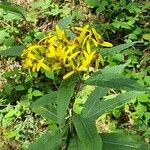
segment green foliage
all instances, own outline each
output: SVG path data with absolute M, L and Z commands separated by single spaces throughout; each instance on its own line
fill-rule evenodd
M 17 56 L 21 55 L 22 51 L 25 47 L 26 46 L 15 46 L 17 47 L 13 47 L 2 51 L 0 51 L 0 55 L 5 56 Z
M 112 109 L 118 106 L 119 105 L 121 105 L 125 103 L 133 98 L 142 94 L 141 92 L 132 91 L 128 92 L 127 92 L 123 94 L 121 94 L 112 99 L 106 100 L 96 101 L 91 108 L 87 110 L 86 106 L 84 110 L 83 108 L 83 117 L 92 119 L 96 119 L 103 114 Z M 87 102 L 88 104 L 88 101 Z
M 78 136 L 82 143 L 85 144 L 85 148 L 88 150 L 92 150 L 93 149 L 97 150 L 102 149 L 102 142 L 100 137 L 98 133 L 97 134 L 97 130 L 93 121 L 86 119 L 85 119 L 80 116 L 74 116 L 73 118 L 73 122 Z
M 0 94 L 1 100 L 0 118 L 2 134 L 2 140 L 9 143 L 13 139 L 17 141 L 20 149 L 28 148 L 30 150 L 47 149 L 56 150 L 60 149 L 73 150 L 94 150 L 108 150 L 112 149 L 121 150 L 148 150 L 149 146 L 140 138 L 135 138 L 130 135 L 139 135 L 146 140 L 150 137 L 149 124 L 150 117 L 149 108 L 150 104 L 149 99 L 149 92 L 150 80 L 149 76 L 150 70 L 149 63 L 150 59 L 149 54 L 149 26 L 148 21 L 149 3 L 145 1 L 129 1 L 121 0 L 117 1 L 105 0 L 85 0 L 90 9 L 87 15 L 80 13 L 76 15 L 76 9 L 70 8 L 70 3 L 55 2 L 51 0 L 38 0 L 29 4 L 26 11 L 19 5 L 7 2 L 0 2 L 0 17 L 1 21 L 0 38 L 0 51 L 0 55 L 7 57 L 16 57 L 20 60 L 19 56 L 26 45 L 33 41 L 38 41 L 43 38 L 46 33 L 59 20 L 58 24 L 63 29 L 68 29 L 75 24 L 83 24 L 91 20 L 91 26 L 95 26 L 99 32 L 103 33 L 105 37 L 109 39 L 115 46 L 112 48 L 98 48 L 105 59 L 105 67 L 97 71 L 84 80 L 82 74 L 72 76 L 67 79 L 62 81 L 60 76 L 56 76 L 50 72 L 43 74 L 31 73 L 27 75 L 22 69 L 16 69 L 5 71 L 2 75 L 7 81 Z M 103 133 L 104 126 L 108 127 L 108 132 L 114 131 L 114 134 L 107 133 Z M 69 38 L 74 38 L 75 35 L 71 30 L 67 33 Z M 102 128 L 101 130 L 97 121 L 101 121 Z M 86 20 L 88 17 L 93 19 Z M 28 147 L 34 140 L 35 142 Z M 124 131 L 128 136 L 123 134 Z M 78 5 L 77 1 L 74 5 Z
M 136 140 L 133 138 L 128 136 L 116 134 L 112 133 L 113 134 L 101 134 L 103 143 L 104 145 L 104 150 L 108 150 L 112 149 L 121 150 L 121 149 L 123 150 L 127 150 L 131 149 L 135 150 L 139 150 L 143 149 L 144 150 L 148 150 L 149 148 L 149 146 L 136 139 Z
M 56 107 L 51 104 L 55 102 L 57 98 L 57 94 L 56 92 L 52 92 L 52 93 L 45 95 L 40 98 L 36 100 L 37 101 L 33 103 L 32 106 L 33 111 L 41 115 L 49 121 L 51 122 L 52 121 L 56 123 L 58 122 L 58 118 L 56 112 Z
M 63 138 L 64 132 L 62 131 L 63 132 L 58 131 L 54 131 L 56 132 L 54 133 L 53 134 L 48 132 L 42 135 L 33 145 L 29 146 L 28 150 L 33 150 L 37 149 L 35 150 L 40 150 L 42 146 L 42 148 L 44 150 L 49 150 L 47 149 L 52 150 L 59 149 L 62 144 L 63 143 L 65 139 Z
M 5 10 L 8 11 L 14 12 L 21 15 L 24 19 L 26 15 L 26 12 L 24 8 L 19 5 L 18 5 L 14 3 L 2 1 L 0 3 L 0 8 Z
M 122 94 L 118 94 L 115 98 L 105 100 L 105 99 L 102 98 L 107 94 L 108 89 L 103 87 L 106 87 L 105 86 L 110 88 L 109 83 L 105 84 L 100 84 L 102 87 L 98 87 L 91 93 L 83 106 L 83 110 L 81 112 L 81 116 L 69 111 L 67 107 L 70 101 L 70 108 L 69 106 L 70 110 L 72 105 L 73 100 L 71 97 L 73 98 L 73 92 L 77 78 L 76 80 L 73 75 L 71 77 L 63 81 L 57 94 L 57 99 L 56 101 L 51 97 L 52 98 L 51 107 L 52 105 L 56 106 L 52 102 L 56 102 L 56 105 L 60 106 L 57 110 L 57 114 L 55 113 L 56 118 L 59 117 L 59 113 L 61 112 L 61 118 L 59 119 L 63 119 L 66 111 L 68 112 L 66 115 L 66 120 L 65 124 L 61 120 L 60 122 L 58 118 L 58 123 L 62 130 L 65 126 L 69 126 L 70 123 L 72 129 L 73 129 L 72 125 L 75 126 L 76 132 L 73 131 L 75 130 L 68 129 L 69 134 L 68 134 L 67 138 L 65 134 L 64 140 L 65 139 L 69 139 L 71 138 L 71 134 L 76 134 L 79 139 L 81 146 L 82 147 L 86 147 L 86 149 L 92 150 L 94 146 L 94 149 L 102 149 L 103 145 L 97 131 L 94 123 L 93 120 L 95 120 L 103 114 L 119 105 L 121 105 L 134 98 L 144 93 L 143 90 L 147 91 L 147 89 L 143 87 L 141 88 L 129 88 L 130 91 Z M 44 96 L 32 104 L 35 105 L 40 108 L 44 103 L 44 105 L 48 105 L 50 101 L 46 100 Z M 103 72 L 108 71 L 108 67 L 107 69 L 101 70 L 101 72 L 97 72 L 90 77 L 87 81 L 91 78 L 93 79 L 97 79 L 98 77 L 96 76 L 100 76 L 102 71 Z M 116 87 L 117 84 L 119 89 L 124 87 L 128 87 L 133 81 L 130 79 L 128 79 L 129 83 L 129 85 L 127 84 L 123 86 L 120 85 L 122 84 L 118 84 L 116 83 L 111 85 L 115 85 L 115 86 L 111 86 L 111 88 Z M 42 115 L 46 118 L 50 117 L 53 113 L 52 111 L 44 112 L 44 114 L 42 110 Z M 115 80 L 115 77 L 120 75 L 116 72 L 115 76 L 110 76 L 113 78 L 110 78 Z M 128 149 L 130 146 L 134 146 L 132 142 L 131 145 L 128 145 Z M 65 145 L 70 143 L 64 143 L 64 146 L 67 147 L 67 145 Z M 94 85 L 94 81 L 89 84 Z M 42 104 L 41 101 L 43 98 L 44 102 Z M 118 66 L 115 67 L 121 68 L 122 71 L 122 67 Z M 40 112 L 37 108 L 37 112 L 40 113 L 41 109 Z M 120 77 L 121 82 L 122 81 L 122 77 Z M 138 89 L 137 90 L 139 91 L 132 91 L 134 90 Z M 109 74 L 112 74 L 111 70 Z M 35 146 L 37 146 L 37 143 L 35 143 Z M 71 143 L 71 147 L 74 143 Z M 122 143 L 122 146 L 124 146 L 124 143 Z M 78 140 L 76 139 L 71 139 L 74 140 Z M 48 98 L 51 98 L 49 97 L 45 96 Z M 106 75 L 105 72 L 104 75 Z M 47 114 L 48 116 L 45 115 Z M 73 118 L 73 123 L 72 121 Z
M 66 110 L 67 110 L 68 106 L 72 96 L 73 96 L 73 94 L 77 78 L 77 75 L 76 74 L 67 79 L 63 81 L 62 82 L 60 85 L 60 87 L 58 91 L 57 100 L 57 111 L 58 121 L 60 125 L 64 122 Z

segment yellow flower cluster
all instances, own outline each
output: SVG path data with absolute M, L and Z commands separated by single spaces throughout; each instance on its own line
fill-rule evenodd
M 23 67 L 28 69 L 32 71 L 33 72 L 37 72 L 40 70 L 52 72 L 57 71 L 61 71 L 59 70 L 65 69 L 66 74 L 62 77 L 65 79 L 67 78 L 76 72 L 85 72 L 88 74 L 89 72 L 99 68 L 100 66 L 104 64 L 103 57 L 99 54 L 101 53 L 96 52 L 96 49 L 99 45 L 107 47 L 112 47 L 112 44 L 108 42 L 105 42 L 102 38 L 96 31 L 94 28 L 89 29 L 89 25 L 87 25 L 83 28 L 79 27 L 75 27 L 74 33 L 76 34 L 76 37 L 72 39 L 71 38 L 67 36 L 67 29 L 66 31 L 61 29 L 60 27 L 56 25 L 56 29 L 55 32 L 51 32 L 48 36 L 43 39 L 36 44 L 29 44 L 22 54 L 23 62 Z

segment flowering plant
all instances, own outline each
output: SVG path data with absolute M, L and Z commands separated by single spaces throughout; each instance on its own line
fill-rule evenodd
M 112 146 L 116 150 L 116 142 L 124 135 L 106 134 L 101 133 L 101 136 L 97 131 L 95 121 L 103 114 L 119 105 L 126 103 L 129 100 L 136 97 L 144 92 L 149 90 L 143 87 L 133 80 L 126 78 L 120 74 L 127 65 L 125 64 L 102 69 L 99 68 L 105 64 L 102 56 L 99 51 L 99 46 L 112 47 L 112 44 L 104 41 L 102 37 L 98 34 L 94 28 L 90 28 L 89 25 L 82 28 L 77 26 L 73 30 L 76 36 L 72 38 L 68 36 L 68 30 L 62 30 L 58 25 L 55 32 L 50 32 L 49 35 L 37 43 L 28 45 L 24 50 L 21 56 L 23 60 L 23 67 L 27 69 L 31 72 L 51 72 L 62 77 L 57 85 L 58 88 L 43 96 L 36 100 L 31 106 L 33 111 L 45 117 L 48 121 L 52 122 L 56 125 L 56 129 L 51 130 L 54 132 L 47 132 L 40 137 L 36 142 L 29 146 L 29 150 L 36 150 L 42 147 L 43 150 L 57 150 L 61 149 L 70 150 L 78 149 L 85 150 L 97 150 L 108 149 Z M 86 99 L 80 112 L 75 112 L 76 99 L 77 95 L 85 85 L 92 85 L 92 89 Z M 125 90 L 124 94 L 119 94 L 114 98 L 107 100 L 104 99 L 110 89 Z M 128 148 L 133 147 L 136 141 L 125 136 L 126 141 L 119 141 L 119 145 L 123 145 L 127 142 L 131 143 L 126 147 Z M 88 79 L 83 82 L 80 77 L 84 76 L 89 75 Z M 136 144 L 141 148 L 142 144 L 138 141 Z M 93 71 L 93 74 L 88 74 Z M 111 142 L 111 146 L 109 146 Z

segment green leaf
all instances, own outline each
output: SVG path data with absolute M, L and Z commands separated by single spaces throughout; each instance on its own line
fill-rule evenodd
M 80 141 L 78 137 L 74 136 L 76 137 L 70 139 L 70 141 L 69 146 L 67 150 L 86 150 L 86 148 L 85 144 L 84 144 Z
M 2 2 L 4 1 L 0 2 L 0 8 L 8 11 L 14 12 L 19 14 L 25 19 L 26 12 L 24 8 L 17 4 L 9 2 Z
M 38 107 L 45 106 L 46 104 L 50 104 L 55 102 L 57 98 L 57 92 L 50 92 L 52 93 L 43 96 L 38 99 L 33 103 L 31 104 L 33 105 L 31 105 L 33 109 L 36 109 Z
M 150 147 L 149 148 L 148 144 L 143 143 L 141 140 L 134 138 L 130 136 L 127 136 L 122 134 L 110 133 L 112 134 L 107 133 L 103 133 L 102 135 L 101 133 L 101 136 L 103 144 L 103 150 L 111 150 L 109 149 L 116 150 L 148 150 Z
M 1 28 L 0 31 L 0 44 L 3 44 L 6 38 L 9 38 L 10 36 L 7 30 L 3 28 Z
M 52 121 L 53 120 L 55 122 L 57 122 L 58 118 L 57 117 L 56 109 L 52 103 L 54 103 L 56 101 L 57 97 L 57 92 L 52 92 L 52 93 L 45 95 L 36 100 L 31 106 L 33 111 L 41 115 L 47 119 L 48 121 Z
M 139 42 L 130 42 L 128 43 L 123 44 L 110 48 L 104 48 L 100 50 L 103 56 L 106 56 L 121 52 L 121 51 L 133 46 L 135 44 Z
M 54 81 L 54 73 L 53 72 L 45 71 L 45 76 L 50 79 L 53 79 Z
M 86 118 L 87 117 L 88 117 L 90 113 L 93 109 L 94 106 L 95 108 L 95 104 L 99 101 L 100 101 L 100 97 L 101 98 L 107 94 L 108 89 L 106 88 L 100 87 L 96 87 L 96 88 L 89 96 L 83 107 L 84 107 L 81 113 L 82 116 Z
M 119 74 L 116 74 L 112 72 L 113 73 L 105 73 L 99 74 L 101 73 L 95 73 L 89 78 L 85 81 L 85 84 L 90 85 L 94 85 L 102 87 L 112 88 L 122 90 L 129 90 L 146 91 L 150 91 L 145 87 L 141 86 L 140 84 L 133 80 L 125 77 Z
M 14 88 L 18 91 L 22 91 L 25 90 L 24 86 L 22 85 L 18 85 Z
M 79 138 L 82 142 L 83 143 L 85 144 L 86 148 L 86 150 L 101 150 L 102 148 L 102 142 L 100 137 L 98 133 L 97 132 L 96 126 L 95 125 L 93 121 L 86 119 L 80 117 L 80 116 L 77 115 L 73 117 L 73 122 L 75 126 L 76 131 Z
M 14 77 L 18 72 L 19 74 L 19 70 L 17 69 L 13 69 L 15 70 L 11 70 L 6 72 L 2 75 L 3 78 L 7 78 Z
M 36 97 L 44 95 L 38 90 L 34 90 L 32 93 L 32 95 Z
M 22 51 L 25 49 L 25 46 L 23 45 L 19 46 L 17 46 L 10 48 L 9 48 L 5 50 L 0 51 L 0 55 L 5 56 L 17 56 L 21 55 Z
M 37 110 L 33 109 L 33 111 L 39 114 L 45 118 L 45 120 L 46 118 L 48 122 L 52 122 L 52 121 L 56 123 L 57 123 L 58 119 L 57 116 L 56 107 L 51 104 L 46 104 L 43 106 L 41 106 L 37 108 L 35 109 Z
M 78 78 L 78 74 L 75 74 L 65 80 L 63 80 L 58 91 L 57 102 L 57 112 L 59 125 L 61 125 L 61 123 L 63 123 L 67 109 L 69 103 L 73 94 L 77 78 Z
M 86 2 L 89 6 L 94 7 L 95 7 L 99 6 L 100 2 L 97 0 L 86 0 Z
M 145 76 L 144 79 L 145 82 L 150 85 L 150 76 Z
M 101 1 L 101 3 L 100 1 L 97 9 L 96 12 L 100 12 L 104 11 L 106 6 L 108 5 L 108 1 L 104 0 Z
M 52 134 L 53 133 L 48 132 L 44 133 L 35 143 L 31 144 L 27 150 L 42 150 L 40 149 L 45 150 L 53 150 L 57 148 L 59 149 L 61 144 L 62 144 L 64 140 L 63 135 L 64 135 L 64 131 L 62 132 L 56 131 L 56 132 Z
M 123 104 L 136 97 L 143 94 L 145 92 L 131 91 L 129 92 L 125 92 L 127 93 L 121 94 L 119 95 L 114 98 L 106 100 L 104 100 L 96 101 L 90 110 L 89 109 L 88 115 L 83 115 L 84 118 L 91 119 L 95 120 L 96 119 L 102 115 L 103 114 L 109 111 L 118 106 Z
M 47 1 L 43 0 L 38 0 L 40 1 L 33 1 L 30 3 L 30 7 L 31 6 L 33 10 L 41 8 L 40 9 L 40 10 L 43 9 L 41 10 L 46 9 L 47 9 L 51 6 L 52 0 L 45 0 Z
M 150 33 L 146 33 L 148 34 L 143 34 L 142 38 L 146 40 L 150 40 Z
M 103 69 L 100 71 L 103 73 L 109 74 L 110 73 L 111 74 L 113 72 L 117 74 L 120 73 L 122 73 L 125 68 L 129 63 L 128 61 L 127 63 L 119 65 L 113 66 L 111 67 L 107 66 Z
M 58 25 L 63 29 L 67 29 L 72 22 L 73 18 L 72 16 L 67 16 L 69 17 L 66 17 L 62 19 L 58 22 Z

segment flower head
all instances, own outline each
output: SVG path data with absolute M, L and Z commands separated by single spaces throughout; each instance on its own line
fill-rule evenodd
M 98 45 L 108 47 L 112 47 L 112 43 L 106 42 L 102 39 L 101 35 L 98 34 L 94 28 L 90 28 L 88 24 L 84 28 L 79 27 L 75 27 L 74 31 L 76 35 L 77 36 L 73 39 L 67 37 L 66 32 L 68 31 L 63 30 L 58 26 L 56 26 L 56 29 L 54 33 L 51 33 L 36 44 L 29 44 L 23 52 L 21 56 L 22 56 L 23 60 L 23 67 L 28 69 L 34 72 L 37 72 L 41 70 L 44 71 L 48 71 L 53 72 L 57 71 L 57 73 L 62 70 L 63 70 L 67 73 L 63 76 L 64 80 L 76 72 L 84 72 L 87 74 L 93 70 L 99 69 L 102 64 L 103 66 L 104 62 L 104 61 L 100 53 L 97 52 L 96 49 Z

